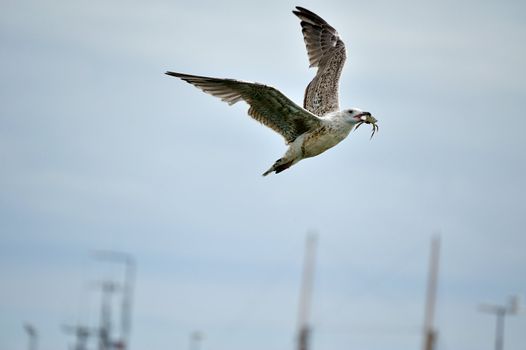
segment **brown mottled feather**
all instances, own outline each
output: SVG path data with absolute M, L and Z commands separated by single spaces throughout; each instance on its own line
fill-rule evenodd
M 328 113 L 339 110 L 338 92 L 340 75 L 346 59 L 346 55 L 345 46 L 335 29 L 319 16 L 308 10 L 298 6 L 293 12 L 301 21 L 300 23 L 309 59 L 310 67 L 318 67 L 316 75 L 306 88 L 304 102 L 304 108 L 318 116 L 322 116 Z
M 177 77 L 197 87 L 207 93 L 220 98 L 231 105 L 242 100 L 246 101 L 250 106 L 248 114 L 256 120 L 269 127 L 283 136 L 288 143 L 293 142 L 297 137 L 306 132 L 315 129 L 321 125 L 321 121 L 317 116 L 302 108 L 289 99 L 278 90 L 270 86 L 257 83 L 246 82 L 232 79 L 223 79 L 191 75 L 173 72 L 166 72 L 166 74 Z

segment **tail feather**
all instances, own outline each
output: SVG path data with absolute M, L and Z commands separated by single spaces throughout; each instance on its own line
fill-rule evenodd
M 270 173 L 274 171 L 273 167 L 272 167 L 266 171 L 262 174 L 262 176 L 266 176 L 270 174 Z
M 293 164 L 293 160 L 287 161 L 289 162 L 284 162 L 283 158 L 279 158 L 272 166 L 272 167 L 262 174 L 262 176 L 266 176 L 273 172 L 277 174 L 287 169 Z

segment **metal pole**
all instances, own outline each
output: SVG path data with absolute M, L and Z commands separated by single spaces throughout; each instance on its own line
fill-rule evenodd
M 35 328 L 35 327 L 28 323 L 24 323 L 24 328 L 28 336 L 28 349 L 31 350 L 36 350 L 37 348 L 37 340 L 38 334 Z
M 488 313 L 495 314 L 496 318 L 495 339 L 495 350 L 503 350 L 504 346 L 504 335 L 505 319 L 506 315 L 513 315 L 519 313 L 520 309 L 519 300 L 517 296 L 511 296 L 507 305 L 503 305 L 485 304 L 479 305 L 479 311 Z
M 123 263 L 125 266 L 123 287 L 123 291 L 121 311 L 121 339 L 118 344 L 120 349 L 124 349 L 128 350 L 130 345 L 131 321 L 133 297 L 136 274 L 136 264 L 133 256 L 127 253 L 114 251 L 96 251 L 95 256 L 96 258 L 110 262 Z
M 136 271 L 136 265 L 133 256 L 129 255 L 126 257 L 125 286 L 124 294 L 122 302 L 122 333 L 123 341 L 127 350 L 129 345 L 129 340 L 131 329 L 131 322 L 132 304 L 134 287 Z
M 203 337 L 202 333 L 198 331 L 195 331 L 191 333 L 190 337 L 189 350 L 200 350 L 200 345 L 203 338 Z
M 314 276 L 315 256 L 315 252 L 317 240 L 317 235 L 311 232 L 307 237 L 306 244 L 306 248 L 304 260 L 304 267 L 302 279 L 302 284 L 300 298 L 298 320 L 298 350 L 309 350 L 309 342 L 311 330 L 309 326 L 309 316 L 313 282 Z
M 440 236 L 436 235 L 431 242 L 431 250 L 429 266 L 429 275 L 427 289 L 426 307 L 425 311 L 424 328 L 424 343 L 423 350 L 433 350 L 435 346 L 437 335 L 437 333 L 434 327 L 433 323 L 435 311 L 436 295 L 438 274 L 440 246 Z
M 78 325 L 77 326 L 63 325 L 62 328 L 64 332 L 74 334 L 76 338 L 76 343 L 73 349 L 78 350 L 87 350 L 87 339 L 92 335 L 100 332 L 97 330 L 92 330 L 86 326 L 82 326 Z
M 497 310 L 496 315 L 497 319 L 496 326 L 495 350 L 503 350 L 504 338 L 504 324 L 506 312 L 506 308 L 501 308 Z
M 110 350 L 113 344 L 111 316 L 111 299 L 112 295 L 117 289 L 117 284 L 113 282 L 109 281 L 103 281 L 101 285 L 102 292 L 101 303 L 100 317 L 99 338 L 99 350 Z

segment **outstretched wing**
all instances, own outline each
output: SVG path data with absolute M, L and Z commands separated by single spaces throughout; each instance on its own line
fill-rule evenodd
M 246 82 L 230 79 L 223 79 L 191 75 L 173 72 L 166 72 L 166 74 L 177 77 L 197 87 L 207 93 L 220 98 L 231 105 L 242 100 L 246 101 L 250 106 L 248 114 L 256 120 L 269 127 L 283 136 L 288 143 L 292 142 L 300 135 L 321 125 L 321 120 L 315 115 L 297 105 L 276 89 L 272 87 L 257 83 Z
M 344 63 L 346 59 L 346 52 L 344 43 L 340 38 L 336 30 L 320 17 L 314 13 L 304 8 L 298 6 L 293 12 L 301 21 L 302 32 L 306 46 L 309 59 L 310 67 L 318 67 L 316 75 L 306 88 L 304 102 L 304 108 L 318 116 L 322 116 L 330 112 L 339 110 L 339 101 L 338 96 L 339 80 Z

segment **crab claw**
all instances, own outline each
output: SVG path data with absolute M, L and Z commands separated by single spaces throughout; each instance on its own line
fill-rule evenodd
M 380 129 L 379 128 L 377 124 L 376 123 L 372 123 L 372 132 L 370 137 L 370 141 L 371 140 L 375 133 L 376 132 Z
M 355 132 L 364 122 L 362 121 L 358 123 L 355 128 Z

